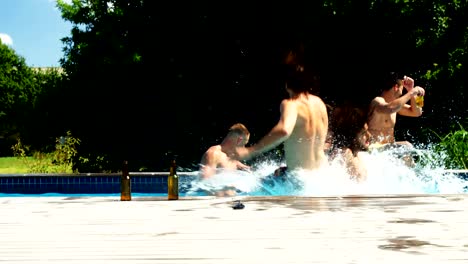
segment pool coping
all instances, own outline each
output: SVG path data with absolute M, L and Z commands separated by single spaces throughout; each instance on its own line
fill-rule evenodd
M 315 200 L 328 201 L 350 201 L 379 200 L 384 199 L 389 201 L 392 200 L 406 199 L 425 198 L 443 198 L 448 199 L 451 201 L 468 200 L 468 193 L 450 194 L 381 194 L 349 195 L 297 196 L 299 195 L 258 196 L 224 196 L 220 197 L 212 195 L 200 196 L 183 196 L 176 200 L 168 200 L 167 196 L 154 196 L 132 197 L 131 200 L 121 200 L 119 196 L 94 196 L 91 194 L 88 196 L 68 196 L 65 194 L 62 196 L 23 196 L 10 196 L 0 197 L 0 200 L 16 198 L 23 199 L 35 198 L 56 199 L 63 201 L 76 201 L 91 200 L 98 202 L 108 202 L 112 201 L 132 203 L 133 202 L 164 202 L 177 203 L 177 201 L 198 201 L 209 200 L 216 201 L 220 203 L 247 202 L 260 202 L 283 203 L 307 202 Z

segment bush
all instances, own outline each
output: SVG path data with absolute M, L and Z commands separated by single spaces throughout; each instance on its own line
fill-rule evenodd
M 440 136 L 440 135 L 433 131 L 434 134 L 439 138 L 440 142 L 436 146 L 436 150 L 442 152 L 446 153 L 446 157 L 444 161 L 446 167 L 453 169 L 468 169 L 468 131 L 466 131 L 462 125 L 458 123 L 459 129 L 450 132 L 444 136 Z
M 73 159 L 77 154 L 77 147 L 80 143 L 80 140 L 72 136 L 70 130 L 65 137 L 56 138 L 55 150 L 50 153 L 45 153 L 38 151 L 30 152 L 30 146 L 24 145 L 19 137 L 16 143 L 12 148 L 15 157 L 22 159 L 28 168 L 28 173 L 69 173 L 73 172 Z M 32 159 L 27 157 L 32 156 Z

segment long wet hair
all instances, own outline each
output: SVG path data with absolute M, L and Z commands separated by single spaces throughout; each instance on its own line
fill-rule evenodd
M 332 144 L 335 149 L 350 148 L 354 153 L 359 147 L 356 139 L 359 133 L 363 128 L 367 121 L 367 111 L 362 107 L 358 107 L 353 105 L 349 103 L 346 103 L 341 106 L 335 108 L 333 111 L 330 125 L 333 136 Z
M 319 93 L 320 84 L 318 71 L 311 66 L 313 65 L 305 65 L 304 53 L 304 49 L 303 45 L 299 45 L 299 46 L 293 49 L 289 49 L 285 57 L 283 64 L 283 78 L 289 89 L 290 89 L 296 93 L 302 93 L 307 92 L 315 94 Z

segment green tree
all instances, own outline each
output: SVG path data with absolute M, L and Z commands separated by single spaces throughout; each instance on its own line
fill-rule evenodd
M 187 133 L 195 128 L 198 94 L 204 91 L 193 88 L 195 84 L 184 80 L 195 73 L 189 72 L 194 68 L 195 60 L 190 59 L 196 54 L 203 56 L 194 50 L 193 54 L 187 54 L 186 48 L 193 49 L 192 44 L 187 45 L 180 39 L 188 29 L 181 27 L 181 32 L 174 28 L 167 27 L 168 21 L 175 21 L 184 15 L 182 10 L 173 2 L 173 8 L 159 6 L 153 1 L 115 1 L 90 0 L 86 1 L 73 1 L 71 5 L 59 0 L 58 5 L 62 12 L 64 18 L 73 24 L 71 36 L 64 39 L 65 46 L 65 56 L 61 63 L 67 73 L 69 91 L 67 97 L 73 99 L 69 103 L 70 109 L 70 127 L 81 140 L 80 153 L 90 159 L 89 165 L 94 161 L 99 162 L 104 155 L 115 162 L 109 164 L 119 170 L 123 160 L 132 158 L 128 164 L 133 165 L 148 162 L 166 167 L 166 162 L 160 158 L 169 152 L 178 152 L 178 148 L 185 147 L 184 141 L 197 136 Z M 177 98 L 177 105 L 167 107 L 168 98 Z M 163 129 L 162 126 L 170 123 L 172 129 Z M 194 14 L 187 14 L 184 19 L 193 19 Z M 102 168 L 94 165 L 87 168 Z M 189 21 L 183 21 L 191 28 Z M 156 125 L 159 129 L 150 129 Z M 188 60 L 190 65 L 184 65 Z M 172 27 L 177 24 L 171 22 Z M 80 165 L 79 161 L 74 164 Z
M 32 110 L 34 106 L 36 96 L 38 92 L 34 79 L 34 75 L 30 68 L 26 65 L 24 58 L 16 54 L 14 50 L 6 45 L 0 42 L 0 136 L 7 140 L 2 147 L 6 146 L 10 137 L 20 132 L 23 125 L 28 115 Z M 11 153 L 5 153 L 4 148 L 0 149 L 0 155 L 7 155 Z
M 126 152 L 139 152 L 137 147 L 132 150 L 128 149 L 129 145 L 140 145 L 136 142 L 129 143 L 133 140 L 137 140 L 140 135 L 132 126 L 145 126 L 147 121 L 138 117 L 138 112 L 144 111 L 145 104 L 135 102 L 142 97 L 151 100 L 151 89 L 147 89 L 144 69 L 141 65 L 143 60 L 140 43 L 136 43 L 140 37 L 148 32 L 144 27 L 145 18 L 142 1 L 114 1 L 92 0 L 82 1 L 74 0 L 71 5 L 62 0 L 57 2 L 63 17 L 74 25 L 71 32 L 71 36 L 63 39 L 65 46 L 65 55 L 62 61 L 62 65 L 67 73 L 67 84 L 68 90 L 65 96 L 71 99 L 68 103 L 69 111 L 68 125 L 82 141 L 80 148 L 81 155 L 87 157 L 86 165 L 75 161 L 76 166 L 84 165 L 86 169 L 103 168 L 98 163 L 102 163 L 102 156 L 109 156 L 120 166 Z M 148 130 L 141 130 L 143 133 Z
M 356 96 L 353 88 L 341 94 L 346 99 L 362 97 L 364 102 L 370 102 L 365 94 L 377 95 L 376 87 L 379 77 L 378 72 L 396 70 L 412 76 L 416 79 L 417 84 L 426 88 L 426 101 L 425 112 L 422 118 L 400 118 L 397 135 L 405 138 L 410 133 L 422 142 L 427 142 L 427 135 L 420 127 L 432 127 L 442 134 L 448 133 L 450 126 L 446 124 L 458 121 L 468 114 L 465 104 L 467 80 L 466 74 L 468 61 L 468 22 L 466 18 L 468 10 L 468 0 L 441 1 L 386 0 L 348 1 L 327 0 L 323 2 L 325 23 L 336 26 L 327 29 L 332 32 L 330 36 L 333 49 L 338 52 L 322 52 L 327 55 L 338 53 L 343 50 L 340 56 L 347 59 L 343 62 L 331 59 L 330 72 L 340 68 L 342 72 L 333 72 L 332 76 L 345 76 L 334 86 L 348 86 L 354 82 L 363 84 L 361 77 L 365 74 L 370 81 L 368 92 L 360 87 L 362 94 Z
M 13 49 L 0 43 L 0 138 L 2 138 L 0 149 L 0 155 L 11 155 L 11 145 L 15 143 L 17 137 L 21 137 L 30 146 L 32 150 L 45 151 L 49 148 L 52 148 L 53 139 L 66 134 L 65 122 L 61 121 L 67 118 L 67 110 L 66 97 L 62 96 L 64 91 L 63 72 L 58 68 L 31 68 L 27 66 L 24 58 L 16 54 Z
M 427 91 L 425 114 L 421 119 L 401 119 L 399 128 L 407 127 L 420 132 L 423 140 L 425 136 L 418 128 L 435 124 L 440 128 L 448 115 L 462 116 L 466 114 L 465 99 L 467 52 L 467 1 L 364 0 L 360 1 L 284 1 L 261 4 L 251 1 L 221 2 L 215 5 L 207 1 L 172 1 L 162 5 L 156 0 L 73 0 L 71 4 L 57 1 L 63 17 L 74 25 L 70 37 L 63 39 L 66 46 L 62 63 L 67 75 L 67 93 L 69 113 L 67 125 L 82 142 L 80 152 L 91 163 L 104 157 L 115 161 L 106 164 L 112 170 L 119 169 L 123 159 L 129 159 L 130 167 L 139 162 L 153 163 L 152 169 L 160 170 L 168 167 L 163 158 L 167 153 L 184 153 L 186 161 L 196 161 L 206 147 L 216 142 L 230 124 L 241 121 L 252 129 L 252 141 L 256 140 L 256 132 L 266 131 L 277 118 L 277 104 L 284 95 L 284 84 L 279 71 L 285 50 L 295 42 L 304 42 L 306 64 L 316 66 L 321 74 L 322 87 L 319 94 L 327 103 L 348 100 L 366 104 L 377 94 L 380 73 L 396 69 L 414 77 Z M 179 160 L 182 166 L 188 163 Z M 396 132 L 404 134 L 404 129 Z
M 67 131 L 66 123 L 70 110 L 67 104 L 69 100 L 65 95 L 66 88 L 64 85 L 64 80 L 66 76 L 63 72 L 61 68 L 33 68 L 33 79 L 36 86 L 37 93 L 34 99 L 32 111 L 30 112 L 21 132 L 21 137 L 36 150 L 41 151 L 48 151 L 53 148 L 52 143 L 56 137 L 64 136 Z M 36 129 L 40 127 L 42 129 Z

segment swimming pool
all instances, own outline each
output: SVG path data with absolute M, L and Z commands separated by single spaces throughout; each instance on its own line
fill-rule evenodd
M 61 195 L 74 196 L 83 196 L 87 195 L 100 196 L 120 196 L 121 173 L 79 173 L 77 174 L 8 174 L 0 175 L 0 196 L 33 196 L 42 195 L 57 196 Z M 167 172 L 130 172 L 131 186 L 132 195 L 146 196 L 145 195 L 159 196 L 167 195 Z M 196 177 L 196 173 L 187 173 L 179 172 L 179 182 L 181 195 L 184 195 L 186 188 L 190 188 L 190 182 Z
M 120 191 L 121 173 L 82 173 L 80 174 L 6 174 L 0 175 L 0 197 L 43 196 L 48 197 L 59 196 L 76 197 L 89 196 L 100 197 L 105 196 L 120 197 Z M 248 185 L 248 187 L 238 191 L 238 195 L 257 196 L 292 195 L 302 194 L 292 191 L 300 184 L 288 182 L 271 181 L 260 175 L 256 178 L 250 176 L 241 175 L 235 181 L 216 183 L 216 185 L 230 184 L 235 186 Z M 167 180 L 168 172 L 130 172 L 132 197 L 167 197 Z M 213 195 L 198 186 L 199 182 L 196 172 L 179 172 L 179 197 L 196 196 L 206 196 Z M 464 182 L 468 187 L 468 170 L 445 170 L 445 174 L 455 175 L 451 178 L 459 180 L 457 186 Z M 322 192 L 310 191 L 309 195 L 325 195 L 326 191 Z M 333 182 L 331 187 L 324 187 L 330 189 L 340 187 L 339 183 Z M 398 194 L 381 189 L 378 194 Z M 431 182 L 432 190 L 442 183 L 438 182 Z M 444 193 L 437 189 L 433 191 L 424 191 L 423 193 Z M 421 193 L 403 189 L 402 194 L 415 193 Z M 225 175 L 230 179 L 236 179 L 231 175 Z M 468 193 L 468 189 L 466 186 L 464 193 Z M 361 194 L 377 194 L 376 193 L 365 193 Z M 382 185 L 388 185 L 385 181 Z

